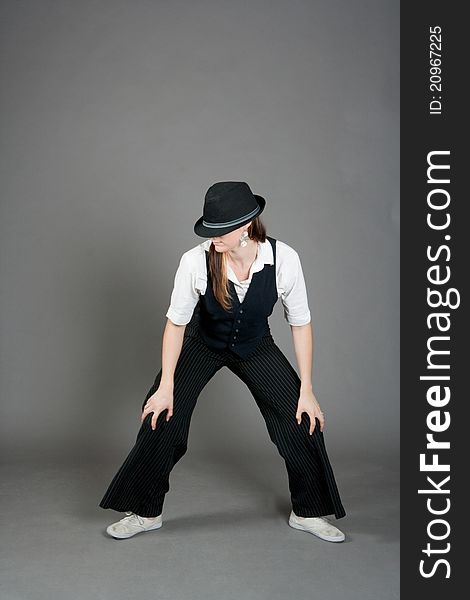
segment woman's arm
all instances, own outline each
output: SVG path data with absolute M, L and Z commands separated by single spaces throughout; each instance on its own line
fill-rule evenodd
M 143 422 L 149 412 L 153 412 L 151 423 L 152 429 L 155 429 L 157 420 L 160 413 L 167 409 L 166 422 L 173 416 L 173 409 L 174 375 L 182 347 L 186 325 L 190 320 L 199 298 L 200 291 L 196 284 L 197 281 L 205 281 L 200 271 L 202 266 L 205 270 L 205 263 L 200 261 L 205 258 L 199 246 L 183 253 L 175 275 L 169 308 L 166 314 L 167 320 L 162 340 L 161 372 L 162 371 L 159 387 L 147 401 L 142 412 L 141 418 Z
M 320 430 L 323 431 L 324 417 L 319 404 L 312 390 L 313 336 L 307 292 L 300 258 L 298 254 L 293 248 L 278 240 L 277 244 L 278 254 L 278 278 L 277 285 L 281 292 L 281 297 L 284 308 L 284 315 L 291 328 L 301 383 L 296 419 L 300 426 L 302 419 L 302 413 L 306 411 L 310 418 L 309 433 L 312 434 L 316 425 L 315 419 L 318 418 L 320 425 Z
M 303 411 L 309 415 L 310 421 L 309 433 L 312 434 L 316 425 L 315 418 L 318 418 L 320 425 L 320 431 L 323 431 L 324 423 L 324 417 L 319 404 L 313 392 L 312 380 L 313 348 L 313 334 L 311 322 L 301 326 L 295 326 L 291 325 L 294 347 L 299 370 L 299 374 L 301 382 L 300 393 L 296 416 L 299 425 L 301 422 Z
M 166 422 L 173 416 L 174 373 L 179 356 L 181 352 L 186 325 L 176 325 L 169 319 L 167 319 L 162 342 L 162 374 L 159 386 L 152 396 L 148 398 L 141 415 L 142 423 L 149 413 L 154 413 L 150 422 L 153 431 L 156 427 L 156 425 L 159 415 L 167 409 Z
M 181 351 L 186 325 L 177 325 L 168 318 L 163 335 L 162 344 L 162 357 L 161 361 L 162 367 L 162 375 L 160 385 L 169 389 L 173 390 L 174 377 L 174 373 L 179 356 Z
M 301 381 L 301 389 L 312 389 L 312 374 L 313 352 L 313 335 L 311 322 L 306 324 L 301 326 L 295 326 L 291 325 L 294 347 L 299 370 L 299 374 Z

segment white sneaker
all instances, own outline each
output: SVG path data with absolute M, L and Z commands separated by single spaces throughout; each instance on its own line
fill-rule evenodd
M 132 537 L 134 535 L 146 531 L 157 529 L 162 526 L 162 514 L 156 517 L 150 518 L 140 516 L 130 511 L 126 511 L 126 516 L 115 523 L 108 526 L 106 530 L 109 535 L 119 539 Z
M 345 534 L 332 524 L 324 517 L 298 517 L 292 510 L 289 517 L 289 525 L 296 529 L 307 531 L 326 541 L 337 542 L 343 542 L 345 538 Z

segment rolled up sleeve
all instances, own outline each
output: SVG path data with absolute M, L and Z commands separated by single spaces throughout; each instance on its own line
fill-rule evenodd
M 187 253 L 181 256 L 179 265 L 174 278 L 174 284 L 170 300 L 170 305 L 165 316 L 170 319 L 175 325 L 186 325 L 190 321 L 199 298 L 199 292 L 196 286 L 197 273 Z
M 284 317 L 290 325 L 299 326 L 307 324 L 311 321 L 311 316 L 305 282 L 302 268 L 300 258 L 297 252 L 293 248 L 283 265 L 282 274 L 282 282 L 281 301 L 283 305 L 284 313 Z

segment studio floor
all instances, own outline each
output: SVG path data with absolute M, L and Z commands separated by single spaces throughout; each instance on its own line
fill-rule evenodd
M 290 507 L 287 478 L 282 459 L 232 456 L 193 456 L 188 453 L 173 469 L 164 507 L 162 528 L 122 540 L 110 539 L 105 530 L 108 524 L 121 518 L 125 514 L 97 506 L 122 457 L 118 456 L 99 463 L 89 461 L 76 464 L 41 459 L 4 462 L 2 466 L 2 566 L 0 593 L 3 600 L 44 600 L 59 596 L 63 600 L 121 600 L 138 597 L 148 597 L 160 600 L 283 600 L 295 598 L 317 598 L 323 600 L 390 600 L 399 598 L 399 456 L 366 457 L 360 456 L 330 456 L 347 516 L 333 521 L 346 535 L 344 543 L 325 542 L 308 533 L 288 527 Z

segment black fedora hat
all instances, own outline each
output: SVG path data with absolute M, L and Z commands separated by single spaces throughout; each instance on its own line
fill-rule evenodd
M 194 232 L 199 236 L 207 238 L 226 234 L 252 220 L 264 210 L 266 202 L 263 197 L 253 193 L 246 182 L 230 181 L 221 181 L 211 185 L 205 195 L 203 215 L 194 225 Z

